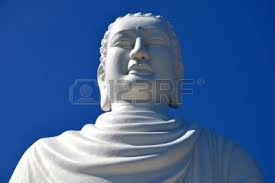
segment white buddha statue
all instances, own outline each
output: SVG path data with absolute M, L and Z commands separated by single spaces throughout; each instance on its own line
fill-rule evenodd
M 135 13 L 120 17 L 110 25 L 102 40 L 100 64 L 98 70 L 98 79 L 101 95 L 101 107 L 106 112 L 99 116 L 94 124 L 87 124 L 79 131 L 67 131 L 56 137 L 44 138 L 37 141 L 24 153 L 11 178 L 9 183 L 259 183 L 263 182 L 261 175 L 254 162 L 247 153 L 231 142 L 206 130 L 174 117 L 169 117 L 169 107 L 176 107 L 180 105 L 179 88 L 168 90 L 158 87 L 158 81 L 171 81 L 172 85 L 182 78 L 183 67 L 181 60 L 179 44 L 171 25 L 164 18 L 150 14 Z

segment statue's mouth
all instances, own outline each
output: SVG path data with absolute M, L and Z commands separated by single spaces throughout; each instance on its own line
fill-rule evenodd
M 151 66 L 147 64 L 143 64 L 145 63 L 141 64 L 133 64 L 128 67 L 128 73 L 131 74 L 136 74 L 149 75 L 153 74 L 153 71 Z

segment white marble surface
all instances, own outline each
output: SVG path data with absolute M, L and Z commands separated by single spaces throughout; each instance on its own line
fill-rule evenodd
M 62 182 L 71 183 L 110 183 L 176 183 L 180 182 L 191 183 L 262 183 L 261 176 L 253 161 L 245 152 L 235 145 L 221 137 L 215 135 L 206 130 L 190 125 L 179 119 L 167 119 L 166 117 L 150 112 L 130 113 L 108 112 L 98 117 L 95 125 L 89 124 L 83 127 L 81 131 L 68 131 L 56 137 L 40 139 L 29 148 L 23 156 L 14 173 L 10 183 L 56 183 Z
M 263 182 L 261 175 L 254 162 L 247 153 L 230 141 L 212 133 L 208 129 L 203 129 L 188 123 L 181 119 L 168 116 L 169 108 L 179 106 L 178 93 L 160 91 L 153 87 L 148 102 L 141 104 L 134 103 L 148 98 L 145 94 L 138 91 L 143 85 L 135 81 L 150 81 L 154 87 L 156 81 L 165 79 L 175 81 L 182 78 L 183 68 L 181 61 L 179 45 L 170 24 L 161 17 L 141 13 L 117 19 L 109 28 L 104 37 L 101 49 L 101 61 L 98 71 L 98 79 L 101 95 L 101 106 L 103 110 L 108 111 L 98 117 L 95 124 L 87 124 L 79 131 L 68 131 L 56 137 L 44 138 L 37 141 L 24 153 L 11 178 L 10 183 L 130 183 L 246 183 L 259 183 Z M 119 98 L 119 94 L 125 85 L 116 85 L 112 88 L 109 84 L 110 80 L 114 81 L 125 80 L 130 82 L 133 87 L 125 96 Z M 172 97 L 164 97 L 158 102 L 155 97 L 161 94 Z

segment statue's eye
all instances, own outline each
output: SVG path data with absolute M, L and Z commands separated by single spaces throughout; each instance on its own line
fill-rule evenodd
M 148 42 L 149 45 L 167 45 L 167 42 L 164 40 L 160 38 L 152 38 L 154 39 L 150 39 Z
M 127 48 L 131 48 L 133 44 L 132 43 L 130 40 L 122 39 L 123 40 L 119 40 L 114 43 L 113 46 Z

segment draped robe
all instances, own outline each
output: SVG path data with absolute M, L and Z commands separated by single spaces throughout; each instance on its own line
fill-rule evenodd
M 191 125 L 180 119 L 171 119 L 155 113 L 147 112 L 130 112 L 124 113 L 112 112 L 108 112 L 99 116 L 95 124 L 87 124 L 79 131 L 67 131 L 57 137 L 44 138 L 37 141 L 25 152 L 17 166 L 10 180 L 10 183 L 259 183 L 263 182 L 262 178 L 253 160 L 241 149 L 230 141 L 223 138 L 212 133 L 208 130 Z

